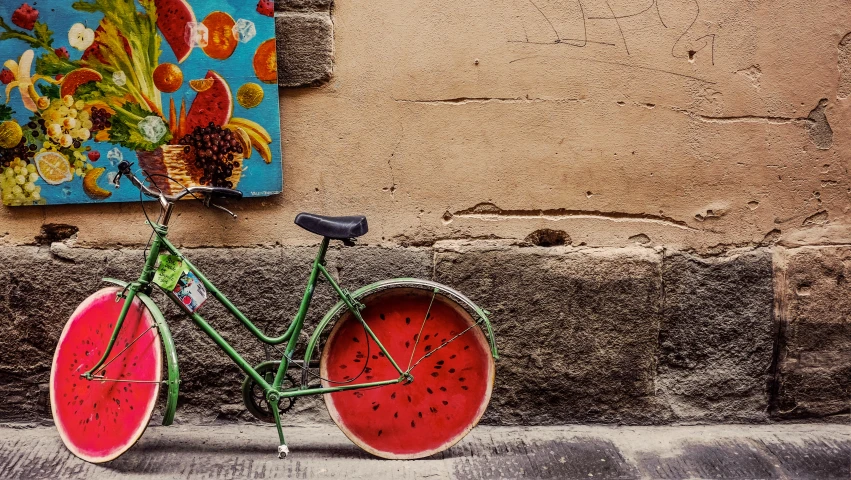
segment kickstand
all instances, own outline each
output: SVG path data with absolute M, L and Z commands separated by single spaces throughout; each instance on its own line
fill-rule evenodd
M 273 414 L 280 443 L 277 450 L 279 459 L 286 458 L 289 452 L 283 433 L 281 425 L 281 420 L 278 405 L 277 399 L 274 401 L 269 403 Z

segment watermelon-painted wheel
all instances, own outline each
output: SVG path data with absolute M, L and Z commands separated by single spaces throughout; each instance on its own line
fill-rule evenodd
M 99 378 L 89 380 L 79 377 L 98 362 L 106 348 L 125 300 L 116 302 L 116 295 L 121 289 L 112 287 L 96 292 L 79 305 L 65 326 L 54 354 L 50 383 L 50 398 L 53 417 L 62 440 L 72 453 L 88 462 L 99 463 L 113 460 L 134 445 L 146 429 L 156 402 L 162 376 L 162 353 L 160 340 L 154 318 L 138 298 L 134 299 L 115 343 L 103 368 L 94 374 Z
M 403 371 L 411 367 L 412 382 L 325 394 L 324 398 L 331 417 L 349 439 L 367 452 L 387 459 L 412 459 L 426 457 L 447 449 L 462 439 L 480 420 L 490 400 L 494 378 L 494 363 L 486 337 L 471 315 L 453 299 L 434 290 L 409 287 L 394 287 L 359 299 L 365 306 L 361 316 Z M 399 378 L 399 374 L 355 316 L 348 313 L 340 318 L 327 339 L 320 361 L 320 373 L 323 387 L 384 381 Z

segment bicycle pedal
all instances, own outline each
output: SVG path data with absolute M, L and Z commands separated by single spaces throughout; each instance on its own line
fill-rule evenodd
M 288 456 L 289 450 L 287 446 L 288 445 L 280 445 L 278 448 L 278 458 L 281 459 L 285 458 Z

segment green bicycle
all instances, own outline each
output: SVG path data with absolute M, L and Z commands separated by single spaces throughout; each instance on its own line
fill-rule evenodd
M 151 188 L 134 176 L 129 162 L 122 161 L 114 182 L 117 187 L 123 175 L 143 194 L 158 200 L 161 210 L 157 223 L 149 221 L 154 233 L 140 278 L 130 283 L 106 278 L 113 286 L 96 292 L 79 305 L 65 326 L 54 355 L 50 383 L 51 410 L 61 438 L 72 453 L 92 463 L 111 461 L 132 447 L 148 426 L 161 386 L 167 389 L 163 425 L 173 423 L 180 381 L 175 345 L 164 317 L 150 295 L 156 284 L 247 375 L 241 389 L 247 410 L 259 419 L 275 423 L 279 440 L 278 457 L 289 454 L 280 421 L 296 397 L 322 394 L 332 419 L 355 444 L 376 456 L 392 459 L 419 459 L 445 450 L 463 438 L 479 421 L 490 401 L 498 355 L 488 313 L 455 290 L 432 281 L 402 278 L 381 281 L 350 292 L 341 288 L 325 268 L 325 256 L 331 240 L 347 242 L 368 232 L 365 216 L 330 217 L 301 213 L 294 219 L 297 225 L 323 237 L 298 310 L 285 332 L 276 338 L 265 335 L 220 292 L 167 238 L 169 221 L 178 200 L 186 196 L 204 195 L 206 204 L 236 215 L 209 201 L 214 197 L 242 198 L 241 191 L 217 187 L 190 187 L 170 196 Z M 285 346 L 282 360 L 251 366 L 197 311 L 208 295 L 216 299 L 262 343 Z M 322 276 L 341 300 L 321 319 L 307 343 L 303 361 L 293 359 L 314 289 Z M 313 354 L 324 337 L 325 343 L 317 363 Z M 287 373 L 296 368 L 300 376 Z

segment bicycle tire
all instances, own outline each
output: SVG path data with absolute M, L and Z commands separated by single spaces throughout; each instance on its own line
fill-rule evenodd
M 51 411 L 62 441 L 75 456 L 92 463 L 102 463 L 115 459 L 134 445 L 143 434 L 149 422 L 158 397 L 162 375 L 162 346 L 153 316 L 137 297 L 133 301 L 112 350 L 97 380 L 87 380 L 80 377 L 100 359 L 109 341 L 124 301 L 115 301 L 121 288 L 109 287 L 94 293 L 79 305 L 66 324 L 60 337 L 53 359 L 50 382 Z
M 331 418 L 351 441 L 369 453 L 386 459 L 415 459 L 434 455 L 456 444 L 478 423 L 487 408 L 493 388 L 495 368 L 487 339 L 468 311 L 453 299 L 430 286 L 418 288 L 410 285 L 375 292 L 358 300 L 366 306 L 362 312 L 363 319 L 404 372 L 412 365 L 413 382 L 325 394 L 324 399 Z M 324 388 L 351 380 L 354 385 L 397 378 L 399 374 L 373 341 L 355 316 L 346 311 L 339 319 L 329 335 L 320 357 L 320 374 Z

